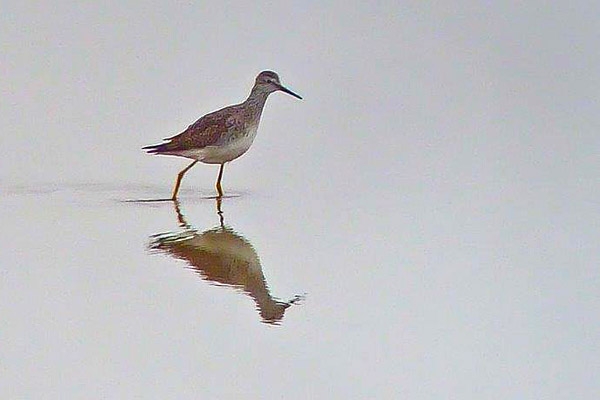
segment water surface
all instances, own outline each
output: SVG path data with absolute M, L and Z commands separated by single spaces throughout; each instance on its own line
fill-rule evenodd
M 572 227 L 565 221 L 562 229 L 549 229 L 532 208 L 515 224 L 513 207 L 500 201 L 467 216 L 461 209 L 479 210 L 478 204 L 445 202 L 416 193 L 395 197 L 395 203 L 380 197 L 328 193 L 328 202 L 238 191 L 218 205 L 209 189 L 185 188 L 180 202 L 132 202 L 127 200 L 159 198 L 169 187 L 146 185 L 49 185 L 6 187 L 0 197 L 2 216 L 2 322 L 4 376 L 6 397 L 83 397 L 92 392 L 107 397 L 215 397 L 307 398 L 332 393 L 334 397 L 393 397 L 409 394 L 427 398 L 441 396 L 449 385 L 466 396 L 503 389 L 515 393 L 549 393 L 571 382 L 591 385 L 593 373 L 582 366 L 593 361 L 598 284 L 596 268 L 584 260 L 593 243 L 581 235 L 576 242 L 567 242 Z

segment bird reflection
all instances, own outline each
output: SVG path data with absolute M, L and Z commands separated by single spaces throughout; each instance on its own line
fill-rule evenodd
M 278 300 L 271 295 L 263 273 L 259 257 L 251 243 L 225 223 L 221 205 L 221 198 L 217 198 L 216 202 L 219 225 L 201 233 L 188 224 L 182 212 L 178 201 L 174 202 L 177 218 L 182 231 L 159 234 L 151 236 L 150 249 L 160 251 L 170 255 L 175 258 L 186 261 L 201 278 L 214 284 L 227 286 L 240 289 L 254 300 L 263 323 L 278 324 L 283 317 L 285 312 L 291 305 L 300 301 L 303 297 L 297 296 L 286 302 Z

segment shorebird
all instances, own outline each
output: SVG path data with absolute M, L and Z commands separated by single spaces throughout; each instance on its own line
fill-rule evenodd
M 164 139 L 164 143 L 143 147 L 150 154 L 178 156 L 195 160 L 179 172 L 172 195 L 171 200 L 176 200 L 181 181 L 185 173 L 199 161 L 208 164 L 220 164 L 216 186 L 218 197 L 223 197 L 221 182 L 225 163 L 229 162 L 241 156 L 250 148 L 257 133 L 261 115 L 268 96 L 275 91 L 282 91 L 299 99 L 303 98 L 282 85 L 278 75 L 272 71 L 262 71 L 258 75 L 248 98 L 242 103 L 226 107 L 203 116 L 178 135 Z

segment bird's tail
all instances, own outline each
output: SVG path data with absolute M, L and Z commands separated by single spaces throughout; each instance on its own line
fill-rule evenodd
M 163 154 L 170 151 L 171 149 L 171 144 L 170 142 L 166 142 L 161 144 L 146 146 L 141 149 L 146 150 L 147 153 L 152 154 Z

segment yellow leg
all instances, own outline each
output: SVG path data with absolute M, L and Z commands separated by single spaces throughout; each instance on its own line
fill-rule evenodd
M 177 199 L 177 195 L 181 182 L 182 179 L 185 173 L 195 165 L 198 161 L 199 160 L 194 160 L 190 165 L 185 168 L 180 172 L 179 172 L 175 186 L 173 192 L 171 200 L 175 200 Z
M 216 184 L 216 188 L 218 193 L 218 197 L 222 197 L 223 196 L 223 192 L 221 184 L 221 181 L 223 173 L 224 167 L 224 163 L 220 165 L 220 168 L 217 181 Z

